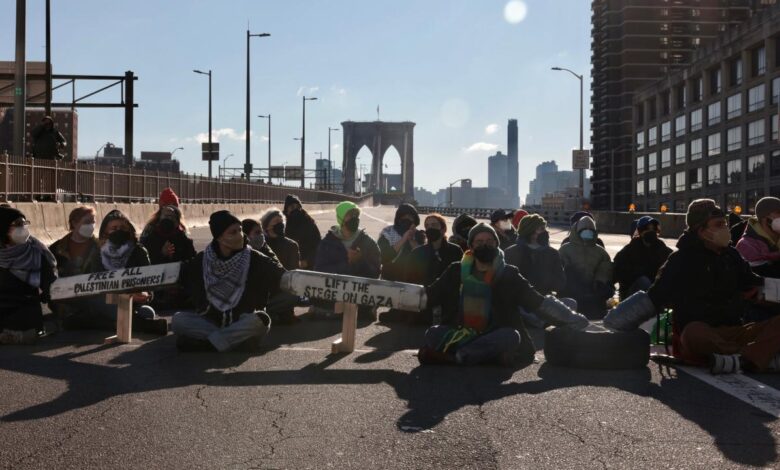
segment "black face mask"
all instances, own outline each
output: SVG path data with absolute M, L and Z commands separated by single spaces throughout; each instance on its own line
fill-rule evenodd
M 159 221 L 159 225 L 160 229 L 164 232 L 173 232 L 177 227 L 175 221 L 169 218 L 164 218 Z
M 272 232 L 279 237 L 285 236 L 284 235 L 285 227 L 285 223 L 278 223 L 272 227 Z
M 477 260 L 483 263 L 492 263 L 498 254 L 498 248 L 490 246 L 485 245 L 478 247 L 473 250 L 474 255 Z
M 650 231 L 643 233 L 641 236 L 643 242 L 647 245 L 653 244 L 654 242 L 658 240 L 658 234 L 654 231 Z
M 541 246 L 549 246 L 550 236 L 549 232 L 545 231 L 544 231 L 537 236 L 537 243 Z
M 408 220 L 404 219 L 399 221 L 394 225 L 394 227 L 399 234 L 403 234 L 407 232 L 412 226 L 412 222 Z
M 441 239 L 442 235 L 441 230 L 439 229 L 433 228 L 429 228 L 424 231 L 429 242 L 433 243 Z
M 123 245 L 130 240 L 131 234 L 123 230 L 116 230 L 108 235 L 108 239 L 113 245 L 118 246 Z
M 353 218 L 343 223 L 345 227 L 346 228 L 352 233 L 356 232 L 358 230 L 360 221 L 359 218 Z

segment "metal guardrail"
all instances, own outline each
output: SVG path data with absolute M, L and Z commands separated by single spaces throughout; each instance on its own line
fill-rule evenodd
M 418 212 L 422 214 L 435 212 L 447 216 L 456 217 L 461 214 L 466 213 L 477 219 L 490 219 L 491 215 L 497 208 L 470 208 L 419 206 L 421 207 L 417 207 Z M 574 212 L 561 210 L 549 209 L 541 209 L 537 210 L 527 210 L 531 213 L 536 213 L 545 218 L 550 225 L 565 226 L 569 226 L 569 219 Z M 517 209 L 505 209 L 505 210 L 512 211 Z
M 283 201 L 288 193 L 296 194 L 303 202 L 320 203 L 344 201 L 362 202 L 373 195 L 349 196 L 340 193 L 296 188 L 236 180 L 223 180 L 184 173 L 153 171 L 115 166 L 97 165 L 93 163 L 71 162 L 0 155 L 0 200 L 21 202 L 37 200 L 95 202 L 151 202 L 157 199 L 163 188 L 171 187 L 183 202 L 191 203 L 195 202 L 212 203 L 272 202 Z

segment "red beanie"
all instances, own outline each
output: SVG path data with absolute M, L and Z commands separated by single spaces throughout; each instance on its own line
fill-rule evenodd
M 161 193 L 159 199 L 159 203 L 160 207 L 170 206 L 174 206 L 179 207 L 179 199 L 175 192 L 170 188 L 165 188 Z
M 520 220 L 522 220 L 529 213 L 524 210 L 520 209 L 519 208 L 516 212 L 515 210 L 514 216 L 512 221 L 512 225 L 516 228 L 518 227 Z

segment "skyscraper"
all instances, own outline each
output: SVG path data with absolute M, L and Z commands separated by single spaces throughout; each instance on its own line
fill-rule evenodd
M 515 206 L 519 206 L 519 173 L 518 150 L 518 128 L 516 119 L 509 119 L 507 133 L 508 142 L 507 147 L 508 152 L 507 173 L 507 190 L 510 198 L 516 201 Z
M 633 112 L 632 102 L 635 91 L 648 85 L 689 64 L 694 50 L 750 17 L 752 10 L 771 4 L 773 0 L 676 0 L 672 2 L 662 2 L 658 0 L 592 0 L 592 112 L 591 116 L 593 185 L 592 204 L 595 208 L 610 208 L 610 191 L 615 191 L 615 207 L 625 209 L 631 201 L 632 188 Z M 615 184 L 611 187 L 612 158 L 614 154 Z

